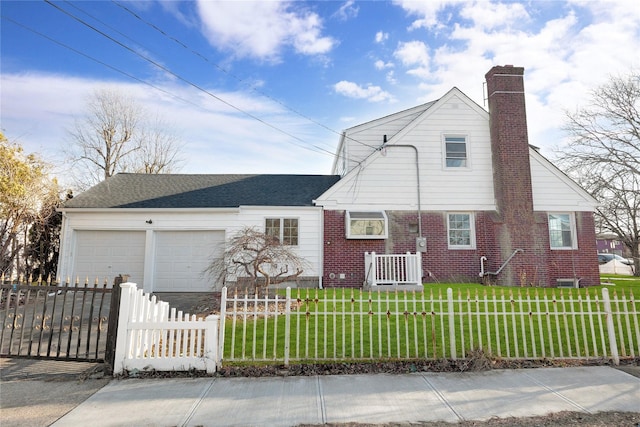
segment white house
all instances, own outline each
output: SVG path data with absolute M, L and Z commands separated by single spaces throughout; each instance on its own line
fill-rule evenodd
M 143 285 L 145 292 L 198 292 L 209 291 L 219 285 L 203 272 L 209 264 L 223 249 L 224 239 L 243 227 L 264 228 L 267 223 L 280 234 L 282 240 L 294 245 L 298 254 L 306 259 L 312 267 L 303 274 L 315 279 L 316 284 L 321 271 L 322 209 L 311 204 L 313 198 L 323 192 L 339 179 L 335 176 L 291 175 L 167 175 L 117 174 L 67 202 L 64 207 L 58 277 L 67 277 L 112 282 L 114 277 L 120 274 L 128 274 L 133 282 Z
M 230 233 L 244 226 L 268 227 L 276 222 L 282 231 L 295 224 L 296 250 L 314 266 L 305 276 L 311 285 L 360 287 L 370 277 L 364 261 L 364 253 L 392 254 L 419 253 L 423 281 L 480 281 L 513 285 L 553 286 L 568 283 L 586 286 L 599 284 L 593 213 L 597 202 L 528 144 L 522 67 L 494 67 L 486 74 L 489 106 L 487 112 L 455 87 L 437 100 L 347 129 L 341 138 L 331 176 L 274 175 L 116 175 L 65 204 L 59 276 L 101 277 L 127 273 L 148 291 L 204 291 L 214 285 L 200 273 Z
M 455 87 L 440 99 L 347 129 L 342 135 L 333 172 L 342 176 L 341 180 L 314 201 L 324 209 L 324 286 L 360 286 L 370 275 L 362 260 L 363 251 L 385 254 L 422 253 L 423 282 L 480 280 L 505 284 L 553 286 L 566 283 L 589 285 L 599 284 L 595 245 L 593 213 L 597 202 L 528 144 L 523 74 L 522 67 L 493 67 L 486 75 L 489 111 L 480 107 Z

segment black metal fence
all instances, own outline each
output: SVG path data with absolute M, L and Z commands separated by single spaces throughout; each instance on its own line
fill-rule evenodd
M 97 283 L 71 284 L 67 282 L 63 285 L 42 281 L 31 284 L 7 283 L 0 286 L 0 357 L 22 357 L 61 360 L 94 361 L 104 361 L 107 350 L 107 340 L 112 287 L 106 281 L 101 285 Z

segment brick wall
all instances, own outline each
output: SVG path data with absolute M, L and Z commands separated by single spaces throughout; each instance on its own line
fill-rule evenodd
M 499 242 L 499 229 L 504 225 L 494 212 L 475 212 L 476 250 L 449 250 L 447 239 L 446 212 L 422 212 L 423 235 L 427 238 L 427 250 L 423 255 L 423 283 L 442 282 L 481 282 L 480 271 L 480 257 L 486 256 L 485 271 L 497 271 L 505 260 Z M 408 251 L 415 253 L 417 214 L 413 212 L 399 211 L 388 211 L 389 223 L 389 239 L 361 240 L 345 238 L 345 212 L 324 210 L 324 264 L 323 287 L 361 287 L 366 278 L 364 266 L 364 252 L 375 252 L 381 254 L 400 254 Z M 490 282 L 502 285 L 525 286 L 555 286 L 557 278 L 571 278 L 580 277 L 582 286 L 598 285 L 599 281 L 598 263 L 595 257 L 595 234 L 592 212 L 576 213 L 576 223 L 578 231 L 578 250 L 550 250 L 546 214 L 541 212 L 535 215 L 537 240 L 541 242 L 541 250 L 525 257 L 526 251 L 533 250 L 529 247 L 524 248 L 525 252 L 515 256 L 510 263 L 515 280 L 502 273 L 496 277 L 489 275 Z
M 345 232 L 345 211 L 330 211 L 324 210 L 324 252 L 323 287 L 361 287 L 365 279 L 364 256 L 364 251 L 381 253 L 385 253 L 385 240 L 347 240 Z M 342 273 L 345 278 L 340 278 Z

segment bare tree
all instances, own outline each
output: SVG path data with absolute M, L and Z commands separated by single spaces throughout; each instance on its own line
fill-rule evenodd
M 85 188 L 110 177 L 117 173 L 124 172 L 164 173 L 177 166 L 181 145 L 179 140 L 167 130 L 162 121 L 158 119 L 154 122 L 149 121 L 147 111 L 131 97 L 116 90 L 103 88 L 95 91 L 88 99 L 86 116 L 77 119 L 73 130 L 69 132 L 72 141 L 66 153 L 76 165 L 84 168 L 75 175 L 79 186 Z
M 600 230 L 614 233 L 629 249 L 634 260 L 634 275 L 640 276 L 640 219 L 639 215 L 640 201 L 640 74 L 632 73 L 627 76 L 611 77 L 608 82 L 592 91 L 589 105 L 572 113 L 568 111 L 565 129 L 570 134 L 570 141 L 560 156 L 560 161 L 571 175 L 601 203 L 596 212 L 596 220 Z
M 183 160 L 180 154 L 183 145 L 180 139 L 174 134 L 167 131 L 168 125 L 160 118 L 156 117 L 155 121 L 150 124 L 142 127 L 139 134 L 139 149 L 132 153 L 131 160 L 131 171 L 138 173 L 153 174 L 170 173 L 182 165 Z
M 306 260 L 298 256 L 291 246 L 282 244 L 277 238 L 259 231 L 252 227 L 245 227 L 233 235 L 225 244 L 225 249 L 220 256 L 212 260 L 205 273 L 214 276 L 217 281 L 224 283 L 244 278 L 249 278 L 253 285 L 257 287 L 262 285 L 267 287 L 271 284 L 276 284 L 298 278 L 304 271 L 308 264 Z

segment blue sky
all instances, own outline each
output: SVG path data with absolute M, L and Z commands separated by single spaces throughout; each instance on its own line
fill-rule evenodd
M 182 173 L 329 173 L 342 129 L 441 97 L 455 85 L 483 107 L 483 76 L 494 64 L 524 66 L 530 143 L 541 147 L 543 155 L 553 157 L 552 148 L 562 144 L 563 111 L 585 104 L 588 92 L 612 75 L 628 73 L 640 66 L 640 9 L 634 1 L 425 1 L 215 2 L 114 1 L 1 1 L 1 127 L 6 136 L 58 166 L 55 173 L 65 176 L 63 149 L 69 143 L 68 131 L 82 114 L 87 97 L 97 88 L 113 88 L 126 92 L 153 113 L 163 117 L 169 129 L 184 141 Z

